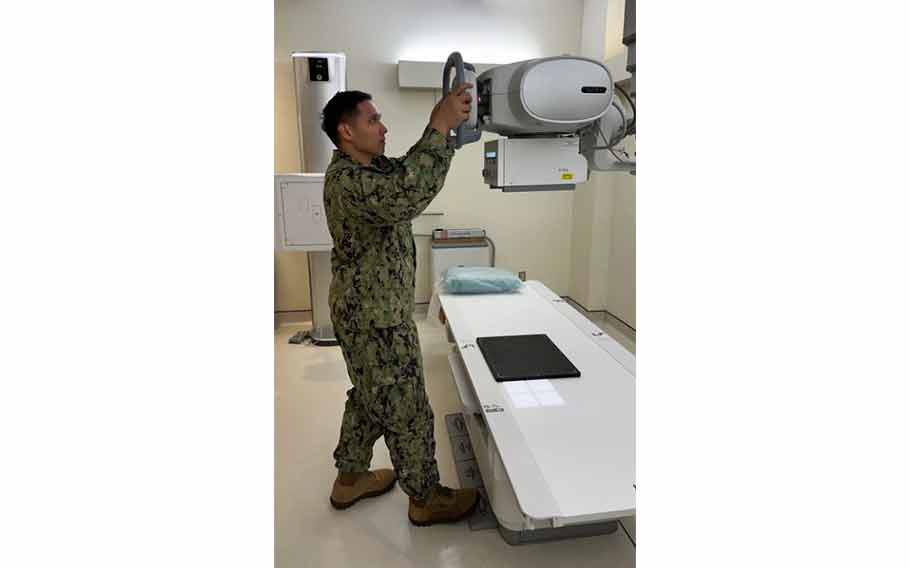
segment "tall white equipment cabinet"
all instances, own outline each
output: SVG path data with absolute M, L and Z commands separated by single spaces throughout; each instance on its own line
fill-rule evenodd
M 302 161 L 302 173 L 324 173 L 332 157 L 334 145 L 321 128 L 322 117 L 321 113 L 325 105 L 337 92 L 346 90 L 346 56 L 342 53 L 295 52 L 291 55 L 294 68 L 300 150 Z
M 328 296 L 331 279 L 331 257 L 332 241 L 327 226 L 323 201 L 324 173 L 332 157 L 334 145 L 321 128 L 322 110 L 327 102 L 338 92 L 346 89 L 346 57 L 344 53 L 294 52 L 292 58 L 294 68 L 299 140 L 302 173 L 275 175 L 276 235 L 276 249 L 288 251 L 305 251 L 308 257 L 313 324 L 312 339 L 316 345 L 337 345 L 329 311 Z

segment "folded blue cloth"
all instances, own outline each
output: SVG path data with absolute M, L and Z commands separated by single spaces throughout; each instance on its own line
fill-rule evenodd
M 454 294 L 480 294 L 509 292 L 519 289 L 523 283 L 515 274 L 508 271 L 490 267 L 451 267 L 446 272 L 443 279 L 447 292 Z

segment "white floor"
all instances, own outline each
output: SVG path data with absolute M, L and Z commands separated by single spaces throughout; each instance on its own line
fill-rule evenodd
M 284 325 L 275 331 L 277 371 L 276 384 L 276 551 L 278 568 L 339 567 L 504 567 L 627 567 L 635 565 L 635 518 L 625 519 L 619 531 L 610 535 L 517 546 L 508 545 L 495 529 L 471 531 L 466 523 L 420 528 L 410 525 L 407 518 L 407 497 L 398 487 L 384 496 L 362 501 L 347 511 L 334 511 L 327 500 L 336 473 L 332 456 L 337 440 L 349 381 L 340 348 L 288 344 L 288 339 L 299 330 L 309 329 L 309 325 Z M 450 349 L 443 329 L 416 316 L 423 353 L 428 394 L 436 417 L 437 457 L 442 483 L 458 488 L 458 480 L 443 417 L 460 410 L 446 357 Z M 634 352 L 634 334 L 602 315 L 594 314 L 593 322 Z M 381 437 L 374 449 L 373 467 L 392 467 L 387 449 Z

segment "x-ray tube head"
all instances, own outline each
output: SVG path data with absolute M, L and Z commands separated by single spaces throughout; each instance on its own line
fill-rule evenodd
M 572 133 L 600 118 L 609 108 L 613 100 L 613 82 L 608 68 L 602 63 L 586 58 L 571 56 L 561 56 L 519 62 L 490 69 L 477 78 L 478 94 L 480 98 L 478 112 L 481 117 L 480 129 L 508 136 Z

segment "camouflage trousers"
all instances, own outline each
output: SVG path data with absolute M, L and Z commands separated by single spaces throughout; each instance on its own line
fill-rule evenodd
M 335 333 L 341 347 L 353 387 L 348 391 L 339 442 L 334 453 L 336 466 L 340 472 L 361 472 L 369 469 L 375 441 L 384 436 L 402 490 L 413 498 L 424 498 L 440 478 L 435 457 L 434 416 L 426 392 L 419 341 L 415 323 L 410 319 L 399 326 L 358 330 L 347 329 L 336 324 Z

